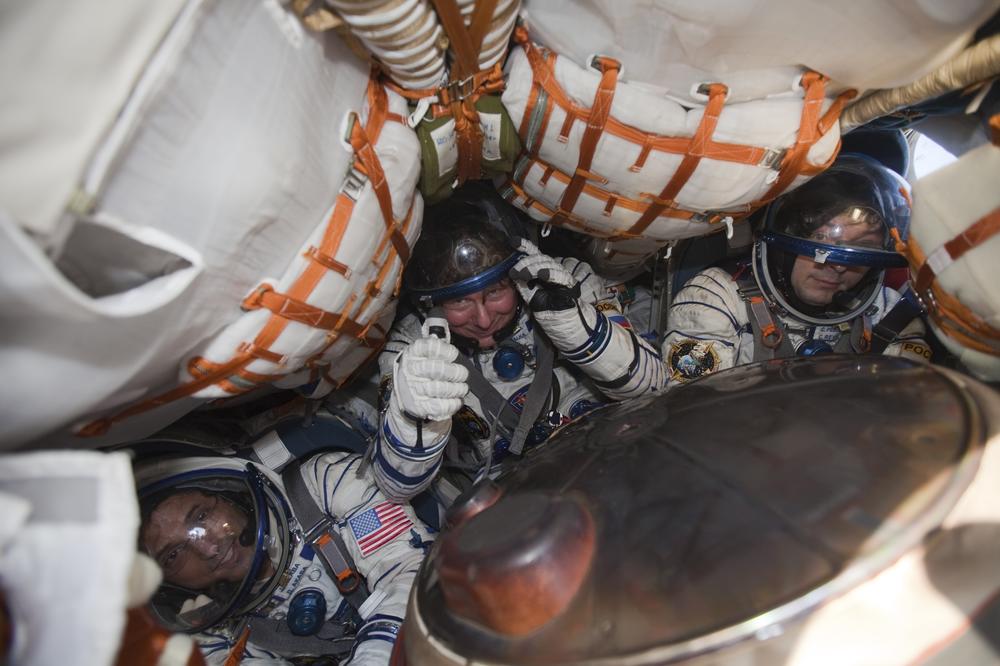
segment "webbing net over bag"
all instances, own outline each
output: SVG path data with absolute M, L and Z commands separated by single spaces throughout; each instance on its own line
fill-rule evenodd
M 991 119 L 995 143 L 982 146 L 966 154 L 959 160 L 920 179 L 914 186 L 914 201 L 909 240 L 897 243 L 897 247 L 909 262 L 913 289 L 928 311 L 929 321 L 941 341 L 975 374 L 987 380 L 1000 380 L 1000 299 L 996 287 L 1000 282 L 1000 190 L 996 186 L 996 175 L 1000 170 L 1000 114 Z
M 418 149 L 413 132 L 402 121 L 406 102 L 373 79 L 369 86 L 366 120 L 351 115 L 345 129 L 356 158 L 324 223 L 317 228 L 279 281 L 264 281 L 243 301 L 244 314 L 182 368 L 181 379 L 206 384 L 195 396 L 218 397 L 242 393 L 264 383 L 280 380 L 305 368 L 316 380 L 322 376 L 335 386 L 347 378 L 356 367 L 381 348 L 391 324 L 403 268 L 419 232 L 422 215 L 422 200 L 413 193 L 419 168 Z
M 47 446 L 106 446 L 147 436 L 205 402 L 189 396 L 129 418 L 100 438 L 82 442 L 75 436 L 78 426 L 176 388 L 178 366 L 241 316 L 240 301 L 265 277 L 280 278 L 311 233 L 323 222 L 353 159 L 353 150 L 343 144 L 340 121 L 350 109 L 362 109 L 370 73 L 338 38 L 307 35 L 297 18 L 277 3 L 225 1 L 172 3 L 162 10 L 109 19 L 98 32 L 76 29 L 80 39 L 108 38 L 121 62 L 111 88 L 91 83 L 109 75 L 91 59 L 79 63 L 78 40 L 62 40 L 39 20 L 59 10 L 60 3 L 44 2 L 23 11 L 36 19 L 13 22 L 28 31 L 19 43 L 45 43 L 44 58 L 25 60 L 13 79 L 24 118 L 38 121 L 52 114 L 30 111 L 43 108 L 77 120 L 58 140 L 84 141 L 83 151 L 59 151 L 69 161 L 55 171 L 26 171 L 6 184 L 36 193 L 33 182 L 43 186 L 55 208 L 58 233 L 48 235 L 31 214 L 6 207 L 0 218 L 0 282 L 8 321 L 0 358 L 7 382 L 0 392 L 0 448 L 16 448 L 43 440 Z M 52 106 L 51 91 L 78 98 L 76 107 Z M 39 399 L 53 394 L 53 380 L 57 377 L 59 399 Z M 24 136 L 26 151 L 37 143 L 33 134 Z M 67 184 L 74 191 L 68 202 L 62 194 Z M 44 216 L 48 207 L 31 209 Z
M 712 223 L 746 217 L 753 210 L 825 169 L 835 157 L 839 147 L 838 115 L 852 91 L 830 100 L 825 94 L 827 79 L 814 72 L 803 72 L 789 92 L 758 100 L 728 104 L 726 86 L 709 82 L 697 88 L 704 105 L 690 108 L 621 79 L 621 64 L 596 56 L 587 68 L 533 45 L 520 27 L 515 36 L 522 47 L 513 51 L 508 62 L 509 77 L 503 101 L 518 129 L 525 148 L 511 176 L 498 183 L 505 197 L 539 221 L 566 226 L 591 235 L 613 238 L 645 237 L 663 241 L 702 235 L 713 230 Z
M 406 111 L 405 99 L 385 89 L 373 73 L 368 86 L 366 103 L 362 114 L 349 113 L 344 122 L 344 137 L 355 157 L 331 208 L 278 280 L 263 280 L 241 303 L 244 313 L 205 345 L 201 351 L 181 362 L 180 386 L 85 426 L 80 435 L 102 434 L 114 422 L 184 397 L 215 398 L 241 394 L 268 383 L 292 387 L 317 380 L 327 391 L 341 384 L 361 365 L 381 349 L 393 318 L 403 269 L 420 231 L 424 203 L 415 188 L 420 166 L 418 140 L 402 118 Z

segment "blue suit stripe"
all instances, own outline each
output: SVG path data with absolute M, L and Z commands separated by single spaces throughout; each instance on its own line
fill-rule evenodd
M 391 449 L 405 459 L 416 462 L 421 462 L 433 457 L 445 447 L 447 443 L 447 437 L 442 437 L 440 442 L 429 447 L 424 447 L 418 451 L 414 446 L 411 446 L 398 438 L 392 431 L 388 419 L 385 419 L 381 432 Z

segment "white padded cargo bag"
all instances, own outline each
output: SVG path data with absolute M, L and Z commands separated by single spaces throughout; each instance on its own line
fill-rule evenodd
M 913 187 L 913 211 L 908 242 L 905 251 L 911 267 L 911 283 L 928 310 L 929 321 L 938 337 L 974 374 L 988 381 L 1000 381 L 1000 234 L 1000 145 L 987 144 L 969 152 L 957 161 L 921 178 Z M 994 118 L 1000 137 L 1000 115 Z
M 359 240 L 362 230 L 345 226 L 342 247 L 352 250 L 350 291 L 370 294 L 355 301 L 349 317 L 377 338 L 376 322 L 387 322 L 390 297 L 367 286 L 380 269 L 364 264 L 366 254 L 397 257 L 395 243 L 383 248 L 377 238 L 388 231 L 380 205 L 372 206 L 368 176 L 347 181 L 356 150 L 345 138 L 350 111 L 362 113 L 356 126 L 364 128 L 368 68 L 335 37 L 324 39 L 306 33 L 297 18 L 276 0 L 167 1 L 135 13 L 120 3 L 81 10 L 53 1 L 18 5 L 6 11 L 2 32 L 33 43 L 46 57 L 9 62 L 0 136 L 44 145 L 58 129 L 84 119 L 90 143 L 81 149 L 60 151 L 71 162 L 53 162 L 51 171 L 28 169 L 24 160 L 4 163 L 4 195 L 0 205 L 0 299 L 5 317 L 0 355 L 0 448 L 16 448 L 35 441 L 64 446 L 101 446 L 145 436 L 224 391 L 209 383 L 198 396 L 172 392 L 191 380 L 187 361 L 199 356 L 209 363 L 229 356 L 238 320 L 269 310 L 246 312 L 240 306 L 267 281 L 279 291 L 294 272 L 304 249 L 313 246 L 343 190 L 360 195 L 358 207 L 369 210 L 373 242 Z M 378 151 L 391 195 L 396 234 L 411 242 L 420 225 L 420 204 L 410 197 L 419 159 L 414 138 L 389 119 L 383 135 L 396 138 Z M 296 363 L 307 358 L 335 379 L 350 373 L 368 349 L 343 349 L 332 339 L 321 355 L 279 346 L 272 359 L 288 358 L 283 367 L 250 368 L 261 374 L 290 377 Z M 92 65 L 60 27 L 71 7 L 90 42 L 116 45 L 114 56 Z M 32 135 L 16 124 L 34 116 L 52 130 Z M 89 440 L 73 433 L 99 416 L 123 416 L 91 428 Z M 400 264 L 395 258 L 381 277 L 389 295 Z M 49 196 L 16 198 L 10 193 L 30 188 Z M 335 298 L 322 309 L 337 313 Z

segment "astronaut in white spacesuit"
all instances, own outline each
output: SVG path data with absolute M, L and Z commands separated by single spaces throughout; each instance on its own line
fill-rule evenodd
M 908 186 L 900 176 L 866 156 L 845 154 L 821 175 L 773 202 L 766 211 L 763 230 L 755 242 L 751 267 L 741 263 L 734 271 L 714 266 L 698 273 L 674 297 L 662 350 L 673 383 L 681 383 L 737 365 L 773 358 L 828 353 L 882 353 L 929 360 L 932 352 L 922 338 L 925 332 L 918 307 L 884 282 L 886 268 L 905 266 L 905 261 L 894 249 L 893 230 L 905 239 L 909 221 Z
M 234 663 L 294 663 L 295 657 L 307 657 L 310 664 L 387 664 L 405 611 L 410 587 L 431 538 L 409 506 L 390 503 L 375 486 L 358 453 L 335 451 L 313 455 L 300 465 L 294 462 L 279 475 L 262 463 L 230 457 L 184 457 L 163 458 L 137 464 L 135 472 L 142 517 L 138 546 L 162 567 L 165 582 L 154 595 L 149 606 L 162 624 L 176 631 L 194 633 L 208 664 L 221 664 L 236 656 Z M 288 453 L 272 448 L 258 459 L 287 461 Z
M 485 476 L 502 457 L 544 441 L 555 428 L 608 401 L 624 400 L 665 388 L 666 372 L 657 350 L 632 331 L 618 291 L 578 259 L 556 259 L 543 254 L 528 240 L 514 246 L 507 235 L 489 224 L 486 215 L 474 203 L 452 200 L 430 211 L 403 283 L 418 311 L 398 320 L 379 359 L 383 388 L 381 425 L 372 462 L 377 484 L 391 499 L 406 500 L 432 484 L 440 506 L 447 507 L 467 480 Z M 447 480 L 439 472 L 443 465 L 448 469 Z

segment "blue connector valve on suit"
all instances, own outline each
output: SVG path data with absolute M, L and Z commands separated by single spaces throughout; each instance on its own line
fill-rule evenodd
M 798 348 L 797 353 L 800 356 L 804 356 L 808 357 L 813 356 L 830 353 L 833 353 L 833 348 L 825 341 L 815 339 L 806 341 Z
M 523 372 L 525 364 L 525 360 L 523 354 L 517 349 L 507 346 L 501 346 L 494 354 L 492 361 L 493 367 L 499 378 L 505 381 L 512 381 L 520 377 Z
M 290 604 L 286 620 L 291 633 L 298 636 L 306 636 L 315 634 L 325 621 L 326 611 L 326 602 L 321 590 L 311 588 L 299 592 L 293 598 Z

